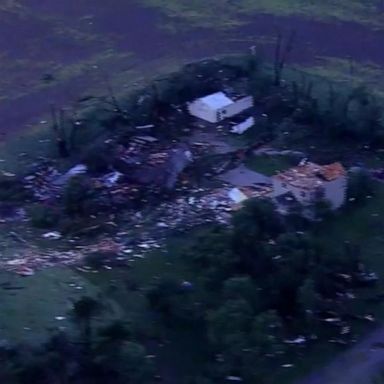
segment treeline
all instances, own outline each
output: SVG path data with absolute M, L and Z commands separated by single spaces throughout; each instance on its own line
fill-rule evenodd
M 186 134 L 185 130 L 190 124 L 191 118 L 186 109 L 186 102 L 207 94 L 218 91 L 227 91 L 251 94 L 260 113 L 255 127 L 246 134 L 251 139 L 262 137 L 286 145 L 301 139 L 304 134 L 329 139 L 337 144 L 348 142 L 377 146 L 382 145 L 384 140 L 383 111 L 380 100 L 362 85 L 356 88 L 346 86 L 340 87 L 326 79 L 318 78 L 287 68 L 286 61 L 292 42 L 288 42 L 285 51 L 279 42 L 279 52 L 276 56 L 274 65 L 264 63 L 263 58 L 256 53 L 250 54 L 229 56 L 216 59 L 208 59 L 186 65 L 177 72 L 157 78 L 143 88 L 122 95 L 113 89 L 108 80 L 105 81 L 105 95 L 101 97 L 87 96 L 77 101 L 72 109 L 65 111 L 54 111 L 52 122 L 53 133 L 56 138 L 58 156 L 79 156 L 92 167 L 94 163 L 108 164 L 108 156 L 102 155 L 110 150 L 103 139 L 113 136 L 119 144 L 126 144 L 132 135 L 137 134 L 137 126 L 154 125 L 150 132 L 155 136 L 174 139 Z

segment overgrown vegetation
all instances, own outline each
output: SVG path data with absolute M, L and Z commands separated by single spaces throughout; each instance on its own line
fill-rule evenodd
M 153 368 L 150 361 L 146 356 L 144 347 L 136 341 L 136 337 L 128 326 L 120 320 L 115 320 L 107 324 L 96 326 L 95 321 L 102 310 L 102 303 L 91 297 L 85 296 L 74 303 L 73 308 L 69 314 L 72 318 L 75 332 L 71 334 L 57 330 L 47 342 L 39 346 L 1 346 L 0 351 L 0 377 L 2 381 L 11 384 L 33 384 L 70 383 L 93 384 L 100 383 L 143 384 L 152 382 L 153 376 Z
M 308 352 L 317 344 L 332 338 L 336 343 L 347 345 L 355 336 L 356 319 L 364 320 L 364 299 L 359 297 L 362 287 L 374 286 L 375 282 L 362 262 L 358 244 L 346 243 L 338 249 L 317 239 L 319 231 L 325 235 L 324 228 L 318 224 L 307 223 L 305 232 L 298 231 L 295 221 L 284 219 L 276 213 L 272 204 L 262 200 L 252 200 L 233 218 L 234 230 L 219 227 L 206 230 L 178 252 L 181 263 L 187 265 L 195 277 L 193 281 L 181 283 L 168 277 L 160 280 L 146 292 L 151 308 L 159 313 L 165 325 L 169 327 L 200 327 L 205 330 L 208 344 L 205 349 L 212 351 L 210 361 L 205 367 L 205 377 L 212 383 L 221 382 L 228 376 L 240 377 L 245 383 L 274 383 L 285 368 L 280 368 L 298 358 L 301 348 L 289 341 L 299 339 Z

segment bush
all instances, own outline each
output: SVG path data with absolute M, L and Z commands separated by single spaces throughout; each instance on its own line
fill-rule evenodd
M 96 146 L 91 149 L 88 152 L 85 156 L 83 160 L 84 164 L 88 167 L 88 171 L 91 173 L 97 173 L 95 174 L 105 173 L 109 171 L 112 161 L 113 157 L 111 148 L 107 146 Z
M 88 177 L 84 176 L 76 176 L 71 179 L 68 184 L 64 192 L 63 201 L 64 199 L 64 205 L 66 212 L 70 215 L 82 215 L 86 214 L 89 209 L 89 203 L 92 199 L 94 195 L 94 189 L 91 181 Z
M 4 177 L 0 179 L 0 201 L 5 202 L 22 202 L 31 197 L 31 193 L 25 187 L 21 179 L 14 178 Z
M 42 204 L 38 203 L 30 207 L 28 212 L 31 219 L 31 222 L 34 227 L 41 228 L 51 228 L 55 227 L 58 222 L 60 217 L 60 213 L 52 207 Z
M 374 182 L 368 172 L 362 169 L 356 171 L 351 174 L 348 181 L 347 194 L 348 200 L 351 202 L 360 202 L 365 200 L 367 196 L 374 194 Z
M 151 308 L 163 316 L 166 321 L 180 322 L 184 324 L 191 324 L 201 318 L 201 313 L 194 305 L 193 292 L 189 289 L 185 289 L 180 281 L 172 277 L 164 277 L 147 288 L 146 296 Z

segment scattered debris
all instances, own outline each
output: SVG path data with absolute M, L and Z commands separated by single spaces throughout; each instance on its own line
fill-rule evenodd
M 306 342 L 306 338 L 303 336 L 298 336 L 297 338 L 290 340 L 289 339 L 285 340 L 284 339 L 284 343 L 289 344 L 304 344 Z
M 62 236 L 59 232 L 55 231 L 51 232 L 49 232 L 42 235 L 43 238 L 48 239 L 57 240 L 61 238 Z
M 18 266 L 15 270 L 16 273 L 22 276 L 24 276 L 26 277 L 34 275 L 34 270 L 32 268 L 22 265 L 20 266 Z
M 227 376 L 226 379 L 226 380 L 230 381 L 241 382 L 244 380 L 240 377 L 236 376 Z

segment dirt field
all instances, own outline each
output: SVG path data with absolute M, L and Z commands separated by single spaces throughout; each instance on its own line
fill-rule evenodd
M 88 93 L 103 92 L 99 68 L 105 69 L 119 87 L 125 82 L 125 88 L 145 73 L 148 77 L 160 67 L 165 70 L 187 61 L 213 55 L 219 53 L 244 51 L 256 43 L 262 48 L 267 56 L 271 53 L 272 44 L 277 28 L 287 31 L 294 27 L 297 31 L 297 40 L 292 59 L 295 63 L 315 64 L 318 57 L 332 57 L 384 65 L 384 53 L 380 48 L 384 35 L 384 31 L 372 28 L 366 23 L 342 22 L 335 19 L 331 22 L 314 20 L 307 13 L 285 16 L 269 14 L 248 14 L 246 18 L 240 13 L 235 22 L 227 24 L 227 28 L 206 27 L 198 28 L 190 17 L 193 8 L 189 13 L 169 12 L 170 3 L 166 6 L 160 2 L 113 0 L 107 2 L 90 0 L 70 0 L 59 2 L 48 0 L 8 0 L 0 8 L 0 134 L 19 132 L 24 128 L 37 123 L 48 111 L 49 103 L 60 105 L 74 102 L 78 97 Z M 145 8 L 143 4 L 157 5 L 152 8 Z M 327 12 L 323 13 L 321 19 L 326 20 Z M 276 7 L 261 9 L 275 11 Z

